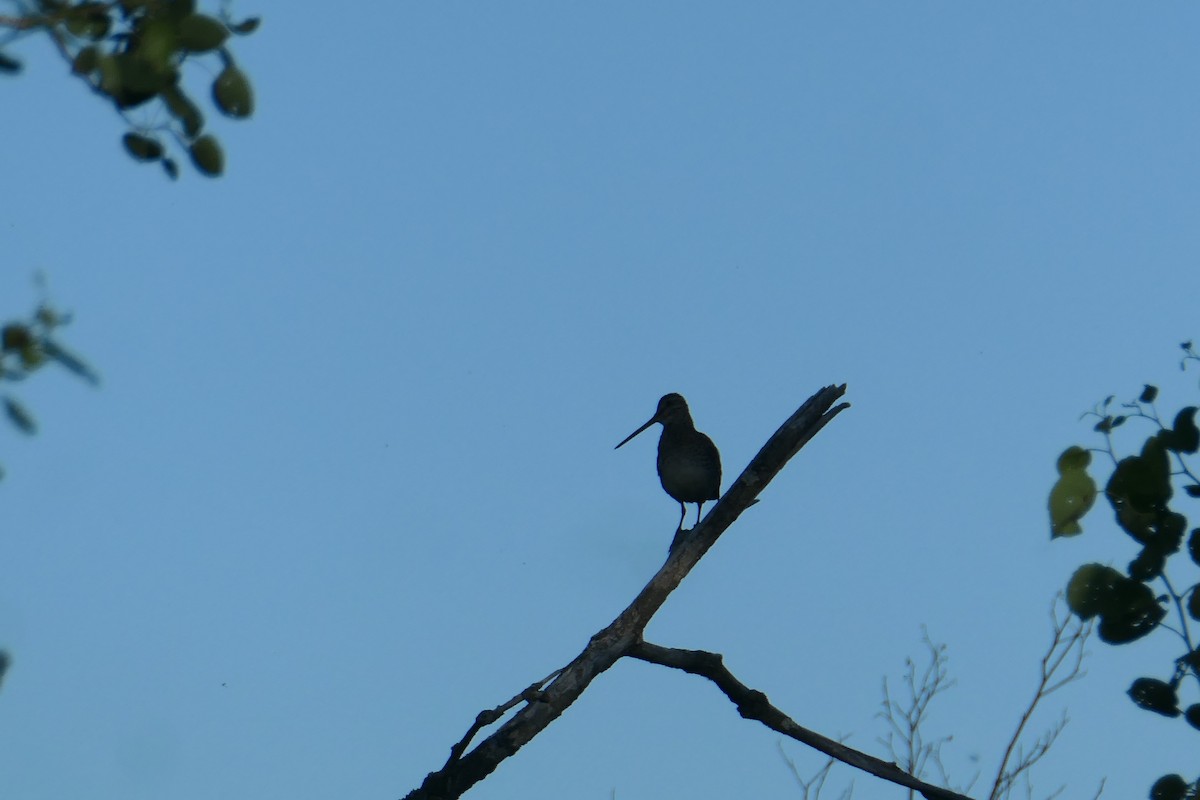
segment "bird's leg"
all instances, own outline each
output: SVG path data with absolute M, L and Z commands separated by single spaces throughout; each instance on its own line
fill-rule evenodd
M 697 526 L 699 523 L 701 518 L 701 514 L 703 505 L 703 500 L 697 504 L 698 508 L 696 522 Z
M 681 518 L 678 526 L 678 530 L 682 532 L 686 514 L 686 508 L 685 504 L 681 501 Z

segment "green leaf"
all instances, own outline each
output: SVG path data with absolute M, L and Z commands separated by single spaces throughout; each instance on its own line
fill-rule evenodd
M 1172 494 L 1170 479 L 1170 468 L 1166 450 L 1159 436 L 1152 436 L 1145 443 L 1141 455 L 1124 458 L 1117 464 L 1106 488 L 1106 494 L 1116 510 L 1126 506 L 1138 511 L 1156 511 L 1165 507 Z
M 1072 446 L 1064 450 L 1057 459 L 1057 471 L 1062 475 L 1065 471 L 1086 469 L 1090 464 L 1091 458 L 1091 453 L 1084 449 L 1078 446 Z
M 1135 704 L 1141 708 L 1169 717 L 1178 717 L 1181 713 L 1178 707 L 1178 698 L 1175 688 L 1166 682 L 1156 679 L 1143 677 L 1135 680 L 1127 692 Z
M 123 144 L 128 153 L 136 160 L 143 162 L 158 160 L 164 155 L 164 148 L 157 140 L 140 134 L 129 132 L 122 137 Z
M 1184 800 L 1188 793 L 1188 784 L 1184 778 L 1176 773 L 1159 778 L 1153 785 L 1149 794 L 1150 800 Z
M 173 159 L 165 158 L 160 162 L 167 176 L 172 180 L 177 180 L 179 172 L 176 162 Z
M 1188 540 L 1188 551 L 1190 556 L 1195 564 L 1200 565 L 1200 528 L 1191 530 Z
M 120 109 L 135 107 L 153 98 L 159 91 L 175 82 L 178 76 L 169 64 L 158 66 L 136 54 L 122 53 L 115 56 L 104 55 L 98 58 L 98 66 L 101 75 L 99 89 L 109 95 Z
M 1172 451 L 1191 454 L 1200 449 L 1200 429 L 1195 424 L 1196 407 L 1186 407 L 1177 414 L 1172 430 L 1163 432 L 1166 448 Z
M 1151 543 L 1154 548 L 1168 555 L 1179 551 L 1182 544 L 1187 523 L 1187 519 L 1181 514 L 1168 511 L 1160 516 L 1156 526 L 1158 532 Z
M 178 28 L 178 41 L 180 46 L 189 51 L 199 53 L 212 51 L 222 46 L 229 36 L 229 30 L 218 19 L 202 14 L 192 14 L 180 20 Z
M 23 67 L 21 62 L 1 52 L 0 53 L 0 74 L 5 74 L 14 75 L 20 73 Z
M 1100 613 L 1104 607 L 1115 583 L 1123 577 L 1111 567 L 1095 563 L 1082 566 L 1076 570 L 1068 584 L 1066 596 L 1068 605 L 1071 611 L 1083 620 L 1088 620 Z
M 22 406 L 10 397 L 4 399 L 6 413 L 9 419 L 21 432 L 31 435 L 36 433 L 36 422 L 30 413 Z
M 1137 400 L 1141 403 L 1153 403 L 1158 395 L 1158 388 L 1152 385 L 1146 384 L 1141 394 Z
M 1134 580 L 1145 583 L 1160 576 L 1165 565 L 1166 554 L 1147 546 L 1141 552 L 1128 566 L 1128 575 Z
M 212 177 L 220 176 L 223 172 L 224 166 L 223 152 L 216 138 L 207 134 L 198 138 L 190 145 L 189 152 L 192 160 L 198 171 L 207 176 Z
M 107 4 L 95 2 L 83 2 L 71 8 L 64 20 L 67 30 L 75 36 L 95 40 L 101 39 L 108 35 L 111 27 Z
M 178 24 L 153 13 L 135 26 L 135 33 L 131 40 L 130 53 L 143 60 L 157 70 L 164 71 L 170 66 L 176 57 L 176 52 L 180 49 Z
M 166 0 L 166 15 L 172 19 L 177 21 L 195 13 L 196 4 L 195 0 Z
M 1113 582 L 1109 590 L 1101 599 L 1100 623 L 1097 632 L 1102 641 L 1113 645 L 1130 643 L 1151 633 L 1166 615 L 1166 609 L 1161 606 L 1148 586 L 1117 573 L 1117 577 Z
M 46 355 L 74 374 L 94 386 L 99 385 L 100 381 L 98 373 L 77 356 L 70 352 L 54 341 L 44 336 L 41 343 L 42 348 Z
M 86 75 L 91 73 L 97 68 L 99 57 L 99 50 L 93 45 L 89 45 L 79 50 L 72 62 L 72 73 L 79 75 Z
M 11 323 L 0 329 L 0 348 L 5 352 L 17 352 L 25 349 L 34 344 L 34 337 L 29 328 L 19 323 Z
M 1190 617 L 1196 620 L 1200 620 L 1200 586 L 1194 586 L 1191 591 L 1188 600 L 1186 608 Z
M 45 359 L 38 340 L 33 340 L 19 351 L 19 356 L 23 367 L 27 370 L 31 370 L 41 366 Z
M 232 32 L 239 35 L 247 35 L 252 33 L 260 27 L 261 19 L 258 17 L 251 17 L 239 23 L 230 23 L 229 27 Z
M 1093 505 L 1097 495 L 1097 488 L 1092 478 L 1082 469 L 1067 469 L 1061 473 L 1060 477 L 1052 488 L 1048 501 L 1052 538 L 1077 535 L 1083 531 L 1079 522 Z M 1063 460 L 1060 456 L 1060 466 Z
M 174 117 L 180 122 L 186 135 L 190 138 L 195 138 L 201 130 L 204 122 L 203 117 L 199 109 L 182 91 L 177 85 L 167 86 L 162 92 L 161 96 L 169 112 Z
M 254 106 L 253 92 L 247 76 L 233 64 L 228 64 L 214 81 L 212 88 L 213 99 L 218 109 L 229 117 L 241 119 L 252 115 Z

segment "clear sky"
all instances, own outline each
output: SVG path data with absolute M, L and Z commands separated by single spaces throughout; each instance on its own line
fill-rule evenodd
M 120 121 L 30 40 L 25 75 L 0 82 L 5 117 L 2 316 L 25 314 L 37 300 L 30 275 L 45 269 L 54 301 L 77 315 L 64 337 L 104 374 L 100 390 L 51 372 L 19 388 L 43 428 L 33 440 L 0 429 L 0 642 L 16 659 L 0 694 L 0 798 L 11 799 L 399 798 L 439 765 L 475 717 L 571 659 L 661 565 L 678 513 L 654 475 L 655 432 L 613 452 L 667 391 L 681 392 L 723 455 L 727 485 L 781 421 L 819 386 L 846 381 L 853 406 L 808 446 L 693 572 L 646 632 L 658 644 L 720 651 L 736 674 L 807 726 L 878 754 L 880 682 L 921 651 L 922 626 L 948 647 L 955 686 L 935 708 L 930 735 L 954 734 L 944 756 L 954 778 L 989 777 L 1035 681 L 1053 594 L 1088 559 L 1124 564 L 1135 550 L 1098 510 L 1082 538 L 1051 543 L 1044 503 L 1063 447 L 1094 442 L 1078 415 L 1109 393 L 1131 397 L 1155 380 L 1165 409 L 1196 402 L 1198 373 L 1177 371 L 1178 342 L 1199 335 L 1200 7 L 1191 3 L 695 2 L 238 4 L 265 24 L 236 50 L 258 91 L 254 120 L 211 122 L 227 149 L 228 176 L 212 182 L 187 169 L 175 185 L 122 154 Z M 798 798 L 773 733 L 747 721 L 706 681 L 644 664 L 619 662 L 550 728 L 471 793 L 472 798 Z M 1065 797 L 1142 797 L 1158 774 L 1194 769 L 1197 733 L 1137 709 L 1123 694 L 1135 676 L 1161 673 L 1179 650 L 1168 635 L 1121 650 L 1094 643 L 1087 679 L 1054 697 L 1036 731 L 1068 708 L 1072 721 L 1034 781 L 1038 799 L 1065 783 Z M 853 779 L 856 797 L 899 797 L 899 790 L 841 767 L 830 777 L 830 797 Z M 823 760 L 785 742 L 803 771 Z

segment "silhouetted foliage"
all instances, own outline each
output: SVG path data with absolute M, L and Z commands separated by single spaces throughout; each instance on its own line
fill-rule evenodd
M 235 22 L 223 8 L 216 16 L 196 12 L 196 0 L 118 0 L 111 2 L 48 0 L 10 0 L 18 12 L 11 16 L 0 15 L 0 28 L 11 32 L 0 40 L 0 74 L 18 74 L 23 65 L 4 49 L 20 36 L 45 33 L 78 78 L 115 108 L 130 128 L 121 139 L 126 152 L 136 161 L 158 163 L 171 179 L 178 177 L 178 162 L 169 155 L 165 140 L 173 140 L 200 173 L 214 178 L 224 172 L 224 153 L 217 139 L 204 131 L 205 117 L 196 101 L 187 94 L 180 81 L 186 64 L 207 56 L 219 59 L 219 67 L 210 89 L 212 104 L 221 114 L 234 119 L 248 118 L 254 111 L 254 96 L 249 77 L 237 66 L 230 44 L 231 37 L 248 35 L 259 27 L 258 17 Z M 135 120 L 133 110 L 141 109 Z
M 1127 693 L 1138 707 L 1170 719 L 1181 717 L 1194 729 L 1200 730 L 1200 653 L 1192 627 L 1200 617 L 1200 527 L 1189 530 L 1189 520 L 1177 509 L 1181 499 L 1200 497 L 1200 481 L 1189 460 L 1200 450 L 1200 432 L 1195 421 L 1197 406 L 1186 406 L 1164 419 L 1157 408 L 1158 388 L 1147 384 L 1135 400 L 1119 404 L 1120 413 L 1114 413 L 1112 395 L 1084 416 L 1098 419 L 1093 429 L 1103 436 L 1103 446 L 1086 450 L 1076 445 L 1063 452 L 1058 461 L 1059 478 L 1049 496 L 1052 539 L 1082 534 L 1081 522 L 1097 496 L 1097 485 L 1088 472 L 1093 452 L 1107 456 L 1112 465 L 1103 494 L 1114 514 L 1117 528 L 1132 540 L 1138 551 L 1123 570 L 1099 562 L 1079 566 L 1068 583 L 1067 598 L 1071 611 L 1084 620 L 1098 619 L 1097 632 L 1101 640 L 1113 645 L 1129 644 L 1162 630 L 1178 638 L 1182 652 L 1172 663 L 1160 666 L 1157 675 L 1136 678 Z M 1160 777 L 1149 792 L 1152 799 L 1179 800 L 1200 796 L 1200 774 L 1187 779 L 1175 774 Z M 1114 430 L 1126 423 L 1136 423 L 1149 433 L 1132 454 L 1120 458 L 1114 446 Z M 1184 343 L 1182 369 L 1200 358 L 1189 341 Z M 1191 703 L 1180 696 L 1184 689 Z M 1181 572 L 1188 576 L 1179 584 Z
M 37 432 L 37 420 L 24 404 L 18 400 L 9 388 L 12 384 L 22 382 L 49 363 L 56 363 L 91 385 L 99 384 L 99 376 L 88 364 L 64 346 L 58 339 L 59 330 L 70 322 L 70 317 L 55 310 L 44 301 L 28 319 L 6 322 L 0 329 L 0 400 L 3 404 L 6 417 L 17 430 L 29 436 Z

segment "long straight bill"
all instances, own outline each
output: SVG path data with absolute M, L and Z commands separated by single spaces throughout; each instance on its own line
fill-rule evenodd
M 656 415 L 636 430 L 617 445 L 614 449 L 618 449 L 626 443 L 631 440 L 651 426 L 659 421 Z

